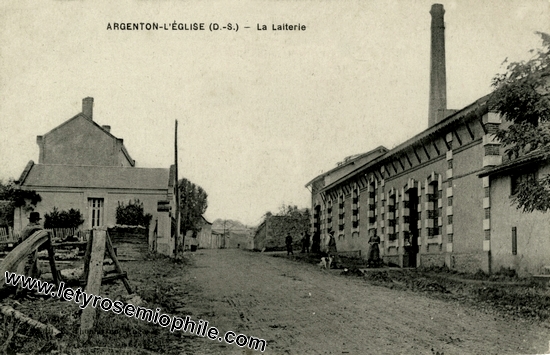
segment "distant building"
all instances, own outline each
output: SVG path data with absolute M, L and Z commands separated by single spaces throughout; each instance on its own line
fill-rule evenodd
M 549 219 L 541 213 L 523 214 L 510 205 L 510 198 L 514 193 L 514 182 L 528 174 L 541 174 L 549 171 L 547 156 L 535 155 L 508 162 L 503 157 L 500 144 L 494 135 L 502 123 L 502 118 L 489 110 L 489 94 L 460 110 L 448 110 L 446 104 L 445 56 L 443 6 L 435 3 L 432 7 L 432 60 L 428 128 L 391 150 L 381 147 L 345 161 L 327 173 L 319 175 L 305 185 L 312 191 L 312 233 L 319 235 L 324 246 L 328 243 L 328 233 L 334 231 L 338 251 L 362 250 L 362 256 L 367 254 L 369 237 L 375 233 L 381 238 L 380 251 L 384 261 L 404 267 L 435 266 L 447 266 L 453 269 L 474 272 L 480 269 L 489 272 L 501 267 L 510 267 L 522 274 L 540 274 L 544 265 L 550 265 Z M 267 244 L 267 226 L 262 226 L 257 235 L 262 246 Z
M 230 230 L 226 232 L 225 241 L 225 248 L 232 249 L 248 249 L 250 242 L 250 234 L 249 230 Z
M 251 243 L 253 231 L 253 228 L 248 227 L 237 220 L 217 219 L 213 222 L 212 229 L 212 245 L 217 245 L 218 248 L 225 249 L 235 249 L 239 248 L 244 249 L 251 249 Z
M 149 230 L 149 246 L 164 254 L 173 255 L 174 241 L 172 234 L 171 211 L 175 205 L 175 172 L 173 168 L 135 168 L 135 162 L 130 156 L 121 139 L 117 138 L 110 133 L 110 126 L 99 126 L 93 119 L 93 98 L 88 97 L 83 100 L 82 112 L 36 139 L 39 146 L 39 163 L 29 162 L 17 183 L 21 189 L 35 190 L 43 198 L 34 209 L 43 217 L 55 207 L 62 210 L 73 208 L 80 210 L 85 220 L 82 228 L 87 229 L 107 225 L 114 225 L 116 221 L 116 208 L 119 202 L 126 203 L 138 199 L 144 204 L 144 213 L 149 213 L 153 216 Z M 14 222 L 14 229 L 17 233 L 28 223 L 25 209 L 20 208 L 15 211 Z
M 218 248 L 218 243 L 216 243 L 213 237 L 212 232 L 212 223 L 206 220 L 205 216 L 201 216 L 202 224 L 201 230 L 197 233 L 198 247 L 208 249 L 214 249 Z
M 253 250 L 285 250 L 285 238 L 289 232 L 293 239 L 293 244 L 295 248 L 301 248 L 301 243 L 302 233 L 308 231 L 310 227 L 309 213 L 298 213 L 291 215 L 273 215 L 268 213 L 262 222 L 257 228 L 254 234 Z

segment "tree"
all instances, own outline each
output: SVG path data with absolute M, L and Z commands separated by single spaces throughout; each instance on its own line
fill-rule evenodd
M 504 73 L 496 75 L 493 79 L 492 85 L 494 89 L 490 101 L 490 109 L 500 114 L 507 123 L 497 131 L 496 136 L 504 146 L 506 155 L 513 160 L 529 154 L 542 154 L 546 160 L 550 155 L 550 35 L 540 32 L 536 32 L 542 38 L 542 47 L 531 51 L 533 55 L 530 60 L 509 63 Z M 519 183 L 517 193 L 512 200 L 516 207 L 526 212 L 538 211 L 545 212 L 550 208 L 550 175 L 535 179 L 526 179 Z
M 129 201 L 127 205 L 123 203 L 119 202 L 116 211 L 116 222 L 117 224 L 133 226 L 142 226 L 148 228 L 150 224 L 152 218 L 152 214 L 145 214 L 143 204 L 139 199 L 134 199 L 134 201 Z
M 23 207 L 27 210 L 32 210 L 41 200 L 40 195 L 33 190 L 24 190 L 18 189 L 13 179 L 9 179 L 6 183 L 0 180 L 0 201 L 6 201 L 0 207 L 0 225 L 7 225 L 13 227 L 14 219 L 14 212 L 16 208 Z
M 180 195 L 180 212 L 181 218 L 180 227 L 180 231 L 184 236 L 188 231 L 199 232 L 202 226 L 202 216 L 205 212 L 207 208 L 207 194 L 202 187 L 195 184 L 184 178 L 181 178 L 178 183 L 178 187 Z
M 310 216 L 310 212 L 308 208 L 300 209 L 295 205 L 293 205 L 295 206 L 282 204 L 279 208 L 279 213 L 276 215 L 281 216 L 285 216 L 297 218 L 308 218 L 308 220 Z

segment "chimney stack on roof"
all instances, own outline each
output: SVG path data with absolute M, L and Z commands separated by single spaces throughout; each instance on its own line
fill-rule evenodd
M 93 120 L 93 103 L 94 99 L 91 97 L 87 97 L 82 100 L 82 114 L 84 114 L 88 119 Z
M 432 17 L 431 26 L 431 36 L 430 81 L 429 116 L 429 128 L 444 118 L 447 107 L 446 98 L 446 75 L 445 52 L 444 15 L 445 11 L 442 4 L 433 4 L 430 11 Z

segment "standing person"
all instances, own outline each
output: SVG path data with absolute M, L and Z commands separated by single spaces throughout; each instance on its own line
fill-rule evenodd
M 310 236 L 308 232 L 306 230 L 302 239 L 302 253 L 307 252 L 305 253 L 309 253 L 310 240 Z
M 292 246 L 293 240 L 290 234 L 291 233 L 287 233 L 287 235 L 285 239 L 285 242 L 287 251 L 287 255 L 291 255 L 290 254 L 294 255 L 293 253 Z
M 369 239 L 368 244 L 369 242 L 369 248 L 368 253 L 367 264 L 370 268 L 372 266 L 376 267 L 379 266 L 380 262 L 380 254 L 379 249 L 380 239 L 377 235 L 375 229 L 374 232 Z
M 21 243 L 37 231 L 43 229 L 40 224 L 40 222 L 41 218 L 39 213 L 37 212 L 31 212 L 29 216 L 29 222 L 26 227 L 25 226 L 21 232 L 18 242 L 19 244 Z

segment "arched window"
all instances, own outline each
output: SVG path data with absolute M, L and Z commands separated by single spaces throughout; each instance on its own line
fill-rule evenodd
M 427 186 L 426 197 L 427 238 L 432 238 L 440 234 L 438 223 L 438 217 L 440 217 L 440 209 L 438 206 L 438 202 L 440 191 L 438 188 L 438 180 L 430 182 Z
M 345 222 L 345 215 L 344 200 L 344 196 L 345 195 L 341 194 L 338 199 L 338 228 L 339 232 L 344 230 Z
M 330 232 L 332 229 L 332 200 L 329 200 L 327 205 L 326 216 L 326 228 L 327 232 Z
M 390 192 L 388 199 L 388 213 L 387 217 L 388 225 L 387 229 L 388 241 L 392 241 L 397 239 L 396 227 L 397 223 L 396 211 L 398 207 L 397 199 L 397 195 L 394 189 L 393 191 Z

